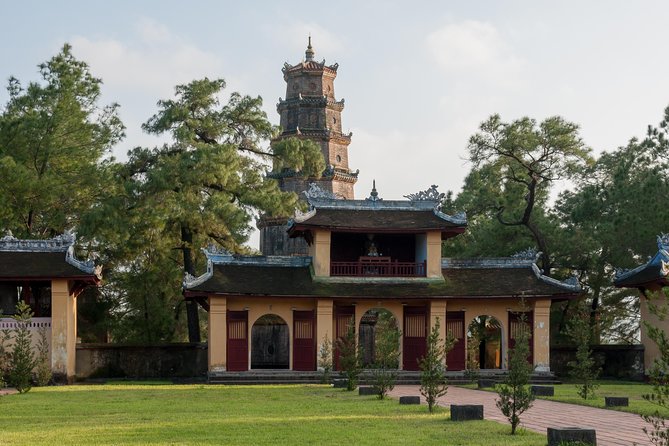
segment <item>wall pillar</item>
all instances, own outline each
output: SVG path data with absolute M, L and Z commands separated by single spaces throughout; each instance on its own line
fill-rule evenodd
M 550 315 L 551 299 L 544 299 L 534 301 L 534 318 L 533 337 L 534 359 L 534 369 L 538 372 L 550 372 Z
M 316 320 L 316 338 L 317 352 L 316 350 L 317 359 L 320 359 L 319 354 L 324 341 L 327 336 L 331 344 L 331 355 L 333 354 L 335 348 L 334 343 L 336 342 L 333 321 L 333 299 L 320 299 L 317 301 Z M 322 370 L 322 367 L 318 366 L 318 370 Z M 331 356 L 332 362 L 335 359 Z
M 76 322 L 76 315 L 77 309 L 75 296 L 70 295 L 68 281 L 64 279 L 52 281 L 52 295 L 51 300 L 52 314 L 51 365 L 55 380 L 71 382 L 75 379 L 76 355 L 76 339 L 77 335 Z
M 227 337 L 227 298 L 218 296 L 209 296 L 208 345 L 208 368 L 210 372 L 226 371 Z
M 315 276 L 326 277 L 330 277 L 330 249 L 331 235 L 330 231 L 314 230 L 313 233 L 313 240 L 310 249 L 310 255 L 312 258 L 312 262 Z
M 434 300 L 430 302 L 430 315 L 428 331 L 428 337 L 431 330 L 435 325 L 438 319 L 440 324 L 439 335 L 439 339 L 445 341 L 447 336 L 446 324 L 446 320 L 447 302 L 444 300 Z
M 441 254 L 442 244 L 441 233 L 438 231 L 432 231 L 427 233 L 427 255 L 426 276 L 429 278 L 443 278 L 443 275 L 441 265 Z

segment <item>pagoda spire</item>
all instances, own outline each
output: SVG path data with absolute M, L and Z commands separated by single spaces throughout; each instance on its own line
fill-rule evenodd
M 313 61 L 314 59 L 315 52 L 312 47 L 311 42 L 311 37 L 309 33 L 308 40 L 308 44 L 307 48 L 305 52 L 305 60 L 306 62 Z

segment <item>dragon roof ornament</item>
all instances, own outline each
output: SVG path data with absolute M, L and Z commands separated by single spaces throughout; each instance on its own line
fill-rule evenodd
M 51 239 L 41 240 L 23 240 L 15 238 L 11 231 L 7 230 L 2 238 L 0 238 L 0 251 L 29 252 L 64 252 L 74 245 L 76 238 L 75 234 L 70 231 L 66 231 L 62 234 Z
M 542 253 L 538 251 L 532 247 L 528 247 L 527 249 L 519 251 L 511 255 L 512 258 L 519 259 L 525 259 L 535 261 L 539 258 Z
M 439 187 L 436 185 L 432 185 L 429 189 L 415 193 L 413 193 L 403 196 L 411 201 L 434 201 L 441 202 L 445 198 L 446 194 L 444 193 L 439 193 L 437 189 Z
M 313 182 L 309 184 L 309 188 L 307 191 L 303 191 L 303 193 L 309 202 L 312 199 L 323 200 L 321 199 L 331 200 L 335 200 L 337 199 L 336 195 L 329 191 L 323 189 L 315 183 Z
M 657 238 L 658 249 L 662 250 L 669 251 L 669 234 L 661 233 L 663 234 L 658 235 Z

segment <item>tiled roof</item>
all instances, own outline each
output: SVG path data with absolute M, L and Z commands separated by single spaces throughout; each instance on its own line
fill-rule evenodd
M 645 264 L 633 269 L 624 271 L 618 269 L 613 284 L 617 287 L 637 287 L 655 283 L 664 285 L 669 284 L 669 236 L 662 235 L 658 237 L 658 252 Z

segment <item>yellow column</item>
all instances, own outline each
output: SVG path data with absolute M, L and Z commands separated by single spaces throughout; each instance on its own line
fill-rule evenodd
M 551 301 L 547 299 L 535 301 L 534 306 L 534 333 L 533 331 L 534 365 L 535 371 L 540 372 L 550 372 L 550 311 Z
M 313 235 L 313 241 L 310 250 L 315 276 L 327 277 L 330 276 L 330 249 L 331 235 L 330 231 L 314 230 Z
M 333 351 L 335 339 L 334 339 L 333 314 L 333 299 L 319 299 L 317 302 L 316 321 L 317 351 L 316 353 L 318 357 L 321 348 L 326 337 L 331 343 L 331 352 Z M 320 370 L 323 368 L 319 367 L 317 368 Z M 333 360 L 332 356 L 330 359 Z
M 440 340 L 445 340 L 447 335 L 446 328 L 446 310 L 447 304 L 445 300 L 434 300 L 430 302 L 430 322 L 429 331 L 436 325 L 438 318 L 440 326 L 439 335 Z M 428 335 L 431 333 L 428 331 Z
M 226 371 L 227 324 L 227 298 L 218 296 L 209 296 L 209 300 L 208 341 L 208 360 L 209 372 Z
M 65 380 L 68 382 L 73 382 L 75 376 L 76 358 L 76 302 L 75 297 L 70 295 L 68 281 L 66 280 L 52 280 L 52 295 L 51 299 L 52 313 L 52 320 L 51 359 L 52 371 L 57 380 Z
M 443 277 L 441 266 L 441 233 L 437 231 L 432 231 L 427 233 L 427 255 L 426 276 L 430 278 L 439 278 Z

